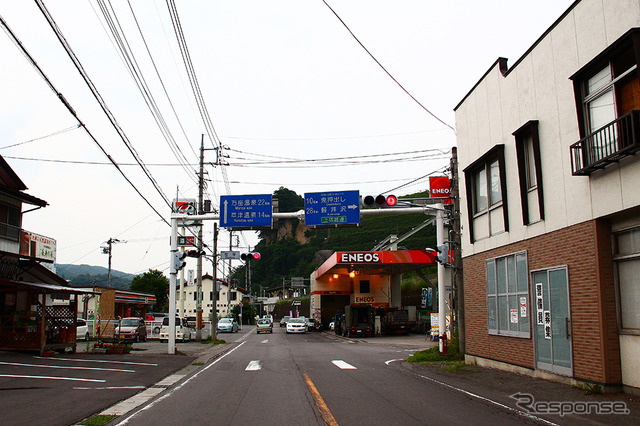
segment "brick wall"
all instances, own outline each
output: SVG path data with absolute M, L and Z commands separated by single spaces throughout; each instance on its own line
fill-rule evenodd
M 600 383 L 617 383 L 621 382 L 619 345 L 617 331 L 615 297 L 611 256 L 610 229 L 606 221 L 589 221 L 527 240 L 464 258 L 465 294 L 466 346 L 468 354 L 492 359 L 533 369 L 535 355 L 533 338 L 519 338 L 489 335 L 487 329 L 485 259 L 526 250 L 529 271 L 567 265 L 569 284 L 569 292 L 572 327 L 572 342 L 574 377 Z M 535 324 L 530 324 L 532 332 Z

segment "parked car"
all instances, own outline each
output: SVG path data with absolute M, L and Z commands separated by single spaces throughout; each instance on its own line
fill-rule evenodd
M 322 331 L 323 326 L 321 322 L 315 319 L 309 318 L 305 318 L 307 325 L 308 332 L 309 331 Z
M 291 317 L 287 315 L 288 316 L 284 316 L 280 321 L 280 327 L 285 327 L 288 321 Z
M 304 318 L 290 318 L 286 325 L 286 333 L 307 333 L 307 324 Z
M 84 319 L 78 318 L 76 322 L 76 340 L 83 340 L 88 341 L 90 336 L 87 321 Z
M 257 334 L 264 332 L 272 333 L 273 331 L 273 326 L 272 322 L 268 319 L 266 318 L 262 318 L 257 321 Z
M 116 340 L 137 342 L 142 341 L 146 341 L 147 337 L 146 325 L 143 318 L 135 317 L 127 317 L 121 319 L 114 332 L 114 337 Z
M 187 316 L 185 318 L 189 327 L 193 329 L 196 329 L 197 325 L 197 317 L 195 316 Z
M 237 321 L 233 318 L 222 318 L 218 321 L 217 330 L 219 332 L 228 332 L 232 333 L 234 332 L 238 332 L 239 327 Z
M 180 341 L 185 342 L 190 341 L 191 335 L 191 329 L 189 327 L 185 318 L 176 317 L 175 322 L 175 337 L 176 341 Z M 167 316 L 162 319 L 162 326 L 160 332 L 160 341 L 164 342 L 168 341 L 169 337 L 169 322 L 170 318 Z

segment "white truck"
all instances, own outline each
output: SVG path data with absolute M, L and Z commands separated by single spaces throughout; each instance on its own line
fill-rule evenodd
M 180 318 L 176 317 L 175 324 L 176 338 L 175 336 L 176 341 L 186 342 L 190 341 L 191 335 L 191 329 L 188 325 L 186 318 Z M 167 342 L 169 338 L 169 317 L 167 316 L 163 318 L 162 326 L 160 332 L 160 342 Z

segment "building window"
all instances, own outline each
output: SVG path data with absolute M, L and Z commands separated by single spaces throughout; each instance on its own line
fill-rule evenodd
M 595 170 L 603 168 L 609 163 L 618 162 L 622 157 L 632 154 L 640 149 L 640 144 L 638 130 L 635 124 L 638 118 L 633 116 L 640 108 L 640 81 L 638 74 L 636 46 L 640 45 L 640 29 L 633 29 L 615 42 L 571 77 L 573 81 L 581 140 L 571 145 L 572 171 L 574 175 L 588 175 Z
M 618 292 L 618 307 L 621 331 L 625 333 L 637 334 L 640 333 L 640 226 L 632 229 L 623 231 L 615 234 L 613 240 L 614 259 Z
M 532 120 L 513 133 L 515 138 L 519 177 L 520 191 L 523 221 L 524 226 L 544 219 L 544 209 L 540 152 L 538 128 L 538 120 Z
M 502 335 L 529 338 L 530 334 L 530 313 L 527 258 L 525 251 L 505 256 L 486 260 L 487 305 L 488 327 L 489 334 Z
M 21 212 L 19 207 L 4 204 L 0 204 L 0 237 L 2 237 L 16 241 L 19 241 L 20 237 L 21 219 Z
M 368 280 L 361 280 L 360 283 L 360 293 L 362 294 L 366 294 L 370 293 L 370 281 Z
M 237 300 L 237 293 L 234 291 L 230 293 L 230 301 L 234 301 Z
M 491 236 L 508 230 L 506 179 L 504 160 L 504 145 L 497 145 L 483 156 L 464 169 L 470 230 L 469 235 L 472 243 L 477 240 Z

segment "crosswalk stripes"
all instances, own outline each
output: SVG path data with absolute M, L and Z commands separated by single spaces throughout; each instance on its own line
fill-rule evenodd
M 245 369 L 247 371 L 256 371 L 261 369 L 261 366 L 260 361 L 256 360 L 251 360 Z
M 357 369 L 357 368 L 350 364 L 349 364 L 342 360 L 333 360 L 332 363 L 341 369 Z

